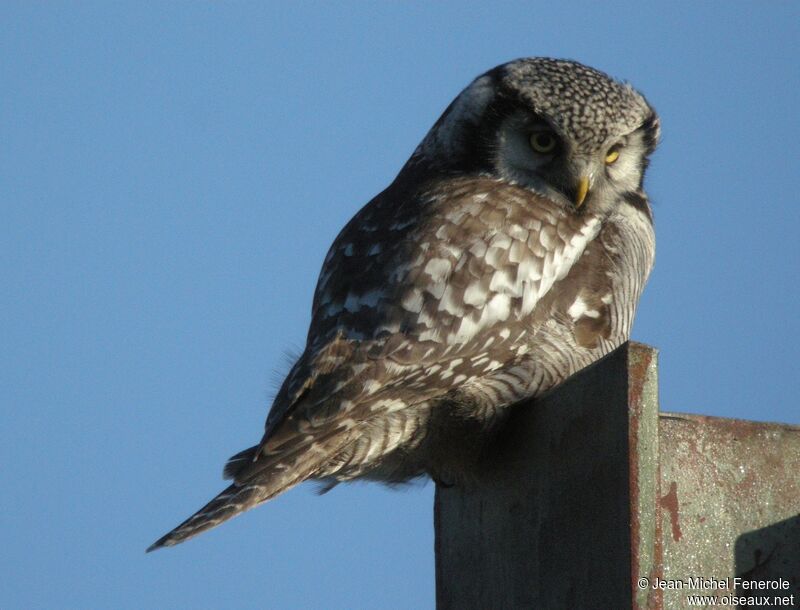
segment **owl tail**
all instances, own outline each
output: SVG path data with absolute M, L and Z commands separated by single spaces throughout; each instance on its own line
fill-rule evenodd
M 340 429 L 334 429 L 308 443 L 304 437 L 291 436 L 283 443 L 279 451 L 266 455 L 262 452 L 263 445 L 254 446 L 231 457 L 225 467 L 223 475 L 226 479 L 234 479 L 234 483 L 218 495 L 193 515 L 149 547 L 147 552 L 166 546 L 173 546 L 216 526 L 239 514 L 271 499 L 317 474 L 323 463 L 352 439 L 352 432 L 344 432 Z
M 257 486 L 238 487 L 232 484 L 197 512 L 174 529 L 147 548 L 147 553 L 165 546 L 173 546 L 216 526 L 263 501 Z
M 276 460 L 267 464 L 260 462 L 260 475 L 248 481 L 236 482 L 224 490 L 193 515 L 147 548 L 147 553 L 166 546 L 173 546 L 215 527 L 237 515 L 271 499 L 303 481 L 308 473 L 293 473 L 281 468 L 282 460 Z M 224 474 L 225 478 L 233 478 L 236 472 L 253 463 L 253 458 L 258 447 L 252 447 L 231 457 L 225 467 Z

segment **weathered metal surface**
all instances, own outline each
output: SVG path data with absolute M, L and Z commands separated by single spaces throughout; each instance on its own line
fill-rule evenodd
M 692 415 L 662 414 L 660 420 L 661 491 L 659 504 L 663 542 L 663 581 L 664 589 L 663 608 L 690 608 L 689 595 L 715 595 L 719 603 L 725 596 L 794 597 L 792 607 L 800 607 L 800 445 L 800 427 Z M 737 578 L 778 584 L 782 589 L 746 590 L 732 579 Z M 783 607 L 774 598 L 768 607 Z M 707 579 L 703 584 L 688 580 L 693 578 Z
M 629 458 L 631 506 L 631 573 L 632 605 L 634 609 L 657 608 L 661 601 L 661 591 L 657 589 L 642 588 L 635 585 L 644 577 L 649 579 L 660 576 L 660 549 L 657 529 L 659 478 L 658 473 L 659 451 L 658 434 L 659 416 L 657 350 L 634 342 L 629 347 L 627 377 L 628 381 L 629 443 Z
M 553 394 L 517 409 L 492 453 L 493 458 L 477 476 L 477 483 L 472 488 L 437 488 L 435 508 L 437 589 L 438 609 L 501 609 L 625 608 L 658 594 L 632 588 L 632 576 L 655 573 L 654 548 L 658 455 L 655 351 L 644 346 L 627 345 L 575 376 Z
M 558 390 L 536 402 L 520 405 L 471 488 L 437 488 L 435 510 L 438 609 L 588 608 L 666 610 L 701 607 L 745 607 L 746 598 L 762 607 L 800 607 L 800 427 L 658 412 L 656 352 L 652 348 L 630 343 L 572 378 Z M 704 600 L 688 596 L 710 596 Z

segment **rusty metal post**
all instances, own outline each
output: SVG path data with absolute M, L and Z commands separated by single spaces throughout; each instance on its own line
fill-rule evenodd
M 789 584 L 778 594 L 800 598 L 800 427 L 658 413 L 656 350 L 632 342 L 576 375 L 555 392 L 516 410 L 470 488 L 437 488 L 435 502 L 437 609 L 625 609 L 666 609 L 696 607 L 687 600 L 691 594 L 714 594 L 719 604 L 724 595 L 747 595 L 753 592 L 735 587 L 733 577 Z M 691 590 L 699 581 L 713 583 L 714 589 Z M 727 590 L 716 581 L 732 583 Z
M 791 598 L 788 604 L 773 602 L 768 607 L 800 607 L 800 447 L 800 427 L 702 416 L 664 413 L 660 420 L 661 488 L 659 508 L 662 554 L 662 581 L 666 587 L 695 576 L 716 581 L 698 588 L 664 589 L 664 608 L 687 608 L 687 595 L 746 596 Z M 745 589 L 733 580 L 737 578 L 783 587 L 778 589 Z

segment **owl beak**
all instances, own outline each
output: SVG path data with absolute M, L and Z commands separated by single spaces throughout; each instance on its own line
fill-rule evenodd
M 588 193 L 589 189 L 589 176 L 582 176 L 580 179 L 577 190 L 575 194 L 575 199 L 574 201 L 576 208 L 580 208 L 583 204 Z

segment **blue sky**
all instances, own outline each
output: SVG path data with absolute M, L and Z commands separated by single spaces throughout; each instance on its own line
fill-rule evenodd
M 325 249 L 348 218 L 391 180 L 443 108 L 476 74 L 519 56 L 541 55 L 574 58 L 629 81 L 644 92 L 662 116 L 663 139 L 648 176 L 658 235 L 657 265 L 641 305 L 633 338 L 660 347 L 662 409 L 800 424 L 797 356 L 800 140 L 800 3 L 699 2 L 695 3 L 292 3 L 3 3 L 0 7 L 0 282 L 2 419 L 0 541 L 0 608 L 433 608 L 432 485 L 394 493 L 373 484 L 341 487 L 321 498 L 304 486 L 183 546 L 145 556 L 144 548 L 222 488 L 221 467 L 228 456 L 258 440 L 274 385 L 287 368 L 285 353 L 303 344 L 312 293 Z

